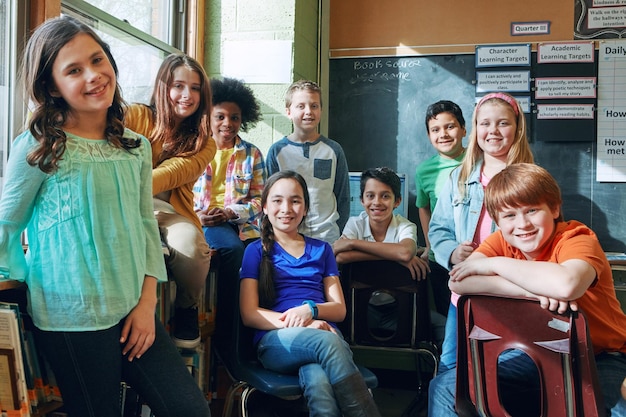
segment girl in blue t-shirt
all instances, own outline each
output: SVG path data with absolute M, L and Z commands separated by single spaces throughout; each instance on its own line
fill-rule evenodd
M 311 416 L 381 416 L 352 357 L 352 352 L 333 322 L 344 320 L 346 308 L 333 251 L 328 243 L 304 236 L 297 231 L 309 208 L 309 196 L 306 183 L 302 176 L 292 171 L 280 171 L 269 177 L 261 198 L 264 216 L 261 225 L 261 239 L 250 244 L 245 251 L 241 271 L 240 309 L 244 325 L 257 329 L 254 339 L 259 360 L 268 369 L 283 373 L 298 373 Z

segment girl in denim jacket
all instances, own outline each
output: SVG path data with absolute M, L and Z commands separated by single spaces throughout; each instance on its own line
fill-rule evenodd
M 526 135 L 525 116 L 518 102 L 508 94 L 498 92 L 488 94 L 481 98 L 474 111 L 472 119 L 472 129 L 469 137 L 467 152 L 460 166 L 453 171 L 450 178 L 440 194 L 429 225 L 429 239 L 437 262 L 449 270 L 454 265 L 466 259 L 473 251 L 496 227 L 483 206 L 484 189 L 492 177 L 508 165 L 522 162 L 533 163 L 534 159 Z M 439 373 L 456 367 L 456 332 L 457 328 L 456 311 L 457 294 L 452 293 L 439 368 Z

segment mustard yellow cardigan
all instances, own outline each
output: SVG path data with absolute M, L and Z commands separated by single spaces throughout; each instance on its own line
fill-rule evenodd
M 172 157 L 156 165 L 162 150 L 162 143 L 152 141 L 151 136 L 155 123 L 154 117 L 151 108 L 143 104 L 134 104 L 128 107 L 125 117 L 125 126 L 131 130 L 143 135 L 150 140 L 152 149 L 153 179 L 153 196 L 165 191 L 171 190 L 170 203 L 178 214 L 182 215 L 191 220 L 201 230 L 202 226 L 194 210 L 193 197 L 193 186 L 204 171 L 216 153 L 216 143 L 210 136 L 204 146 L 197 154 L 187 157 Z

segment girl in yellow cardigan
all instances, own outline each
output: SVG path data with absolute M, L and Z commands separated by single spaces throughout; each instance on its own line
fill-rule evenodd
M 158 71 L 150 105 L 134 104 L 128 108 L 125 119 L 126 127 L 145 136 L 150 140 L 152 148 L 154 208 L 163 241 L 169 251 L 167 266 L 177 286 L 172 338 L 179 348 L 194 349 L 200 342 L 198 323 L 198 301 L 204 287 L 210 264 L 210 249 L 204 238 L 199 220 L 193 208 L 193 186 L 215 155 L 217 145 L 209 136 L 211 97 L 209 81 L 201 65 L 195 60 L 185 55 L 173 54 L 166 58 Z

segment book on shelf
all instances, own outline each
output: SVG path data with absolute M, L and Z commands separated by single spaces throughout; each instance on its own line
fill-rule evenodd
M 141 416 L 142 404 L 139 395 L 130 385 L 125 382 L 121 382 L 120 387 L 120 407 L 122 411 L 122 417 L 137 417 Z
M 143 402 L 137 392 L 130 385 L 125 382 L 121 382 L 120 389 L 120 406 L 122 413 L 122 417 L 155 417 L 148 405 Z
M 10 379 L 11 388 L 3 388 L 5 392 L 9 390 L 16 395 L 11 399 L 7 405 L 3 400 L 2 406 L 2 410 L 7 416 L 14 417 L 31 417 L 31 409 L 26 379 L 26 372 L 24 364 L 23 351 L 22 331 L 19 319 L 19 309 L 17 304 L 7 303 L 0 303 L 0 348 L 7 352 L 5 356 L 5 373 Z M 4 393 L 3 397 L 9 396 Z
M 26 370 L 27 374 L 30 375 L 31 385 L 28 385 L 30 402 L 32 407 L 37 407 L 46 402 L 46 394 L 41 367 L 41 359 L 37 351 L 32 331 L 26 330 L 24 332 L 25 346 Z
M 167 281 L 165 282 L 160 282 L 157 286 L 157 305 L 156 312 L 157 316 L 168 332 L 169 330 L 169 323 L 174 314 L 174 304 L 176 292 L 175 281 Z

